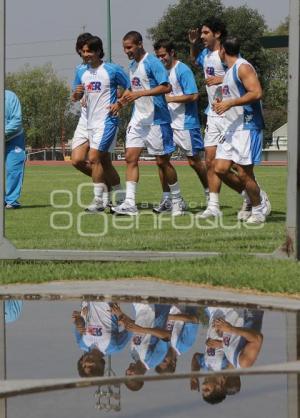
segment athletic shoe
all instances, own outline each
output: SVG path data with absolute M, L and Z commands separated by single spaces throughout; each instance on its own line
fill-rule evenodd
M 271 204 L 268 197 L 267 193 L 264 191 L 262 189 L 260 193 L 261 197 L 261 203 L 263 206 L 263 213 L 265 216 L 269 216 L 271 213 Z
M 219 208 L 215 207 L 212 207 L 208 206 L 206 210 L 204 212 L 196 214 L 196 217 L 202 219 L 206 219 L 210 217 L 221 217 L 222 215 L 222 213 Z
M 246 201 L 248 200 L 244 199 L 242 206 L 237 215 L 237 219 L 241 221 L 246 221 L 250 218 L 252 211 L 252 207 L 251 203 L 250 203 Z
M 262 213 L 252 213 L 250 217 L 247 219 L 246 224 L 252 225 L 256 224 L 260 224 L 264 223 L 266 218 L 264 214 Z
M 174 200 L 176 201 L 172 201 L 172 205 L 171 214 L 173 216 L 179 216 L 184 215 L 186 208 L 186 204 L 182 198 L 178 199 Z
M 7 209 L 18 209 L 22 206 L 20 204 L 16 205 L 6 204 L 5 207 Z
M 138 211 L 136 205 L 129 205 L 126 201 L 121 204 L 122 205 L 116 206 L 111 208 L 112 212 L 117 215 L 126 215 L 133 216 L 138 215 Z
M 172 203 L 171 199 L 167 198 L 163 199 L 162 199 L 159 205 L 155 207 L 153 207 L 153 212 L 159 214 L 165 212 L 170 212 L 172 209 Z
M 101 198 L 97 198 L 95 197 L 92 202 L 85 210 L 85 212 L 92 213 L 94 213 L 103 212 L 105 208 L 103 204 L 103 202 Z

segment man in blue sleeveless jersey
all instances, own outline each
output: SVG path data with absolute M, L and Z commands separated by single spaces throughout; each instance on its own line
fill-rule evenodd
M 165 39 L 161 39 L 154 44 L 154 48 L 156 55 L 161 61 L 169 72 L 169 79 L 173 90 L 166 97 L 172 121 L 171 126 L 173 130 L 174 143 L 186 154 L 189 164 L 195 171 L 199 179 L 203 186 L 206 195 L 209 196 L 206 167 L 205 163 L 201 158 L 201 153 L 204 149 L 203 139 L 201 134 L 197 103 L 198 97 L 198 91 L 194 76 L 190 68 L 182 62 L 177 59 L 175 49 L 173 43 Z M 159 172 L 163 190 L 163 197 L 158 207 L 154 208 L 154 212 L 159 213 L 170 210 L 171 206 L 170 194 L 170 190 L 161 170 Z
M 5 205 L 6 209 L 15 209 L 20 207 L 19 199 L 21 194 L 24 174 L 25 158 L 26 160 L 25 151 L 25 140 L 22 122 L 22 117 L 20 101 L 15 93 L 5 89 L 5 139 L 6 143 L 5 150 L 5 165 L 6 175 L 5 198 Z
M 222 85 L 222 100 L 213 102 L 214 111 L 218 114 L 223 116 L 223 134 L 217 147 L 215 169 L 216 173 L 222 180 L 226 178 L 233 164 L 237 167 L 239 176 L 249 197 L 252 206 L 251 215 L 246 221 L 247 224 L 260 224 L 264 222 L 266 217 L 270 212 L 270 205 L 266 196 L 262 195 L 253 172 L 254 164 L 258 164 L 261 160 L 263 131 L 264 125 L 261 102 L 262 89 L 256 73 L 252 65 L 240 56 L 240 44 L 237 38 L 227 36 L 221 43 L 220 56 L 229 68 L 224 77 Z
M 184 211 L 184 203 L 181 195 L 176 172 L 170 161 L 171 154 L 174 150 L 173 133 L 170 125 L 171 121 L 165 97 L 171 90 L 167 72 L 161 62 L 154 56 L 149 54 L 144 50 L 142 37 L 139 32 L 132 31 L 123 36 L 123 50 L 131 61 L 129 70 L 130 74 L 131 90 L 124 93 L 120 101 L 120 106 L 134 102 L 134 110 L 127 129 L 126 144 L 126 160 L 127 164 L 126 177 L 126 198 L 123 204 L 113 209 L 116 214 L 137 215 L 136 198 L 137 185 L 139 178 L 139 172 L 138 161 L 143 148 L 147 146 L 148 154 L 155 156 L 157 165 L 164 174 L 171 191 L 172 211 L 173 216 L 182 215 Z
M 116 64 L 104 63 L 102 59 L 104 55 L 102 42 L 100 38 L 94 36 L 87 41 L 82 49 L 82 55 L 89 66 L 83 68 L 77 75 L 79 80 L 76 84 L 77 86 L 73 95 L 75 100 L 81 100 L 83 96 L 86 104 L 87 128 L 89 140 L 89 151 L 88 156 L 91 167 L 91 171 L 94 188 L 94 199 L 91 205 L 87 209 L 88 212 L 98 212 L 104 210 L 103 197 L 103 193 L 107 192 L 107 188 L 119 183 L 119 177 L 111 162 L 111 158 L 110 154 L 114 149 L 117 137 L 118 119 L 116 115 L 111 114 L 110 107 L 117 102 L 117 94 L 119 86 L 125 89 L 130 88 L 130 83 L 128 77 L 122 68 Z

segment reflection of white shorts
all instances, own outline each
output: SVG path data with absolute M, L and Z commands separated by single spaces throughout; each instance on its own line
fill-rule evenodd
M 173 129 L 174 142 L 180 149 L 184 151 L 187 156 L 195 156 L 199 154 L 203 150 L 204 146 L 202 136 L 199 128 L 194 128 L 196 129 L 184 130 Z
M 206 147 L 213 146 L 217 146 L 223 134 L 224 129 L 223 124 L 223 122 L 224 118 L 220 116 L 212 116 L 208 115 L 207 118 L 207 122 L 205 130 L 204 145 Z
M 118 126 L 113 124 L 106 124 L 101 127 L 93 129 L 88 129 L 88 135 L 90 147 L 91 149 L 95 149 L 104 152 L 113 152 L 115 147 L 117 138 Z
M 263 137 L 262 130 L 241 130 L 232 132 L 227 131 L 224 137 L 224 142 L 219 143 L 217 148 L 216 155 L 216 159 L 220 159 L 232 161 L 240 165 L 248 165 L 257 164 L 261 161 L 262 147 L 262 141 Z
M 88 141 L 87 121 L 85 120 L 87 119 L 80 118 L 73 137 L 72 142 L 72 150 L 80 146 Z
M 126 148 L 139 147 L 143 148 L 146 147 L 150 155 L 167 155 L 172 153 L 175 149 L 173 141 L 173 132 L 170 124 L 154 125 L 129 125 L 127 129 L 126 140 Z

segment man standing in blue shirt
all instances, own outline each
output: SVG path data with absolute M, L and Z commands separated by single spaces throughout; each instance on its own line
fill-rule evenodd
M 15 209 L 20 207 L 19 199 L 21 194 L 24 173 L 25 153 L 25 140 L 22 122 L 22 115 L 20 102 L 16 94 L 9 90 L 5 90 L 5 139 L 6 143 L 5 154 L 6 178 L 5 207 L 7 209 Z
M 190 68 L 185 64 L 177 59 L 174 45 L 170 40 L 162 39 L 153 44 L 156 55 L 164 65 L 169 73 L 169 77 L 172 88 L 172 92 L 166 96 L 166 98 L 172 121 L 171 126 L 173 130 L 174 143 L 186 154 L 189 164 L 195 171 L 205 191 L 206 196 L 209 197 L 206 166 L 201 157 L 201 153 L 204 149 L 204 145 L 200 129 L 200 122 L 199 122 L 197 101 L 199 96 L 195 78 Z M 163 176 L 161 169 L 159 173 L 161 179 L 163 190 L 163 197 L 159 206 L 153 209 L 157 214 L 171 209 L 170 192 L 168 185 Z

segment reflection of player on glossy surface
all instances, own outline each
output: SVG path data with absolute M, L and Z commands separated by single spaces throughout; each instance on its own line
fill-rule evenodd
M 187 352 L 192 347 L 196 340 L 199 327 L 199 313 L 197 308 L 186 306 L 174 306 L 171 307 L 166 326 L 166 329 L 171 332 L 168 351 L 163 361 L 155 368 L 156 372 L 160 374 L 167 373 L 175 373 L 177 362 L 177 357 Z
M 21 300 L 16 300 L 12 299 L 10 300 L 4 301 L 5 313 L 5 323 L 10 323 L 15 321 L 19 319 L 22 313 L 23 307 L 23 301 Z
M 91 172 L 94 188 L 94 200 L 87 209 L 88 212 L 99 212 L 105 210 L 105 202 L 103 200 L 103 193 L 107 192 L 107 188 L 113 188 L 121 182 L 118 174 L 111 162 L 111 153 L 114 149 L 117 137 L 118 123 L 118 119 L 117 115 L 111 113 L 111 108 L 117 101 L 118 87 L 129 88 L 130 84 L 128 77 L 121 67 L 115 64 L 103 62 L 104 54 L 102 40 L 94 36 L 86 41 L 82 48 L 81 53 L 88 66 L 81 71 L 78 76 L 77 86 L 73 94 L 74 100 L 80 100 L 84 97 L 87 109 L 87 125 L 89 144 L 88 158 L 91 166 Z
M 166 98 L 172 121 L 171 126 L 173 130 L 174 143 L 186 154 L 189 164 L 193 168 L 202 184 L 205 191 L 206 197 L 208 197 L 208 188 L 206 167 L 205 163 L 201 158 L 201 153 L 204 149 L 203 139 L 201 134 L 197 103 L 198 97 L 198 91 L 195 79 L 192 71 L 187 65 L 177 59 L 176 53 L 173 43 L 165 39 L 161 39 L 154 44 L 154 48 L 156 55 L 161 61 L 169 72 L 169 77 L 172 88 L 172 92 L 166 96 Z M 153 210 L 158 213 L 171 209 L 170 190 L 161 170 L 159 169 L 160 177 L 163 189 L 163 197 L 159 206 Z
M 172 202 L 172 215 L 176 216 L 183 214 L 183 207 L 184 203 L 182 199 L 175 169 L 170 161 L 171 154 L 175 149 L 173 141 L 173 133 L 170 125 L 171 120 L 164 94 L 170 93 L 171 88 L 166 70 L 160 61 L 154 56 L 147 53 L 144 48 L 142 35 L 134 30 L 126 34 L 123 39 L 123 47 L 125 53 L 131 61 L 129 70 L 131 85 L 131 91 L 126 91 L 120 100 L 121 106 L 134 102 L 134 110 L 127 129 L 126 140 L 126 152 L 125 156 L 127 165 L 126 172 L 126 198 L 124 203 L 114 208 L 115 214 L 137 215 L 136 198 L 137 184 L 139 180 L 139 170 L 138 161 L 143 149 L 147 147 L 148 153 L 155 157 L 157 165 L 162 172 L 171 190 Z
M 135 315 L 135 321 L 125 315 L 119 316 L 119 320 L 123 323 L 125 329 L 132 333 L 130 353 L 133 360 L 129 365 L 125 372 L 127 376 L 144 375 L 148 370 L 156 367 L 164 358 L 168 350 L 168 343 L 171 336 L 171 332 L 165 329 L 170 309 L 170 305 L 150 305 L 138 303 L 134 303 Z M 135 391 L 139 390 L 145 385 L 143 381 L 129 381 L 125 383 L 128 389 Z
M 224 369 L 241 368 L 251 367 L 257 359 L 262 346 L 263 338 L 261 331 L 263 315 L 263 311 L 225 308 L 208 308 L 207 312 L 210 318 L 207 336 L 205 353 L 195 353 L 193 357 L 191 367 L 192 371 L 207 370 L 212 370 L 216 371 Z M 218 403 L 224 400 L 227 395 L 231 395 L 239 392 L 241 384 L 239 376 L 211 376 L 204 379 L 201 388 L 203 399 L 210 403 Z M 200 390 L 199 378 L 191 378 L 191 390 Z
M 115 314 L 116 308 L 115 304 L 109 304 L 105 302 L 83 302 L 81 311 L 74 311 L 72 315 L 75 326 L 75 333 L 76 341 L 79 346 L 86 353 L 78 360 L 78 369 L 80 376 L 84 377 L 91 376 L 103 376 L 105 364 L 104 356 L 122 351 L 125 347 L 130 339 L 130 333 L 124 329 L 120 330 L 120 325 L 118 321 L 118 315 Z

